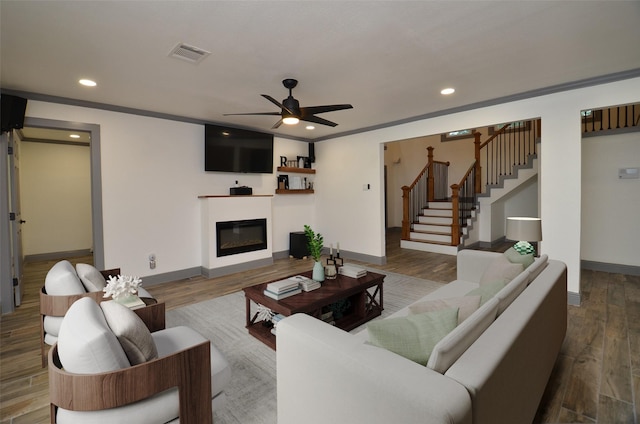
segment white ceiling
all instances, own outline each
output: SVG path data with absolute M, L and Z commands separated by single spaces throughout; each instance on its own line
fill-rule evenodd
M 1 89 L 130 108 L 271 132 L 276 116 L 222 116 L 226 113 L 270 112 L 279 110 L 259 94 L 268 94 L 281 101 L 289 94 L 280 82 L 286 77 L 300 80 L 293 94 L 303 107 L 350 102 L 355 108 L 319 115 L 340 124 L 334 128 L 319 125 L 311 132 L 303 127 L 282 125 L 275 133 L 296 138 L 323 139 L 341 134 L 520 95 L 540 93 L 545 88 L 640 75 L 640 1 L 182 1 L 0 1 Z M 180 41 L 212 52 L 197 65 L 167 55 Z M 99 86 L 89 89 L 76 83 L 82 77 L 96 80 Z M 438 92 L 451 85 L 458 91 L 446 98 Z

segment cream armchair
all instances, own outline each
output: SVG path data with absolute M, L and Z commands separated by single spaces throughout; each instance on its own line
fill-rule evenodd
M 48 272 L 45 278 L 45 283 L 40 292 L 40 299 L 41 353 L 42 367 L 46 367 L 46 345 L 52 346 L 56 341 L 62 320 L 69 307 L 77 300 L 83 297 L 89 297 L 99 302 L 103 300 L 103 289 L 106 282 L 105 278 L 119 275 L 121 269 L 117 268 L 103 271 L 99 271 L 90 264 L 77 264 L 75 268 L 69 261 L 63 260 L 56 263 Z M 142 298 L 154 298 L 145 290 L 141 287 L 138 294 Z M 157 330 L 162 328 L 151 328 L 151 331 Z
M 49 378 L 51 410 L 51 423 L 67 424 L 84 423 L 112 423 L 125 422 L 145 424 L 174 422 L 199 424 L 212 422 L 212 407 L 218 407 L 224 400 L 224 388 L 231 377 L 231 370 L 224 356 L 206 339 L 189 327 L 176 327 L 151 333 L 139 317 L 129 309 L 113 301 L 97 303 L 91 298 L 81 298 L 71 305 L 61 325 L 57 344 L 49 351 Z

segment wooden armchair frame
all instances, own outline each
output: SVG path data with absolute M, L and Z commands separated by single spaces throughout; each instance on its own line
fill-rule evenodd
M 60 295 L 56 296 L 47 294 L 44 285 L 39 294 L 40 300 L 41 360 L 43 369 L 47 364 L 46 344 L 44 340 L 45 335 L 44 324 L 44 320 L 45 316 L 63 317 L 71 305 L 80 298 L 86 297 L 90 297 L 98 303 L 105 300 L 104 296 L 104 292 L 100 291 L 73 295 Z M 165 328 L 165 303 L 159 303 L 147 307 L 134 310 L 143 320 L 151 332 L 157 331 Z M 120 267 L 99 272 L 106 278 L 110 276 L 117 276 L 121 272 Z
M 58 407 L 75 411 L 95 411 L 122 406 L 142 400 L 176 386 L 179 392 L 179 421 L 184 424 L 212 424 L 210 342 L 207 341 L 170 355 L 117 371 L 90 375 L 68 373 L 63 370 L 58 356 L 57 343 L 49 350 L 49 387 L 51 424 L 56 424 L 56 412 Z

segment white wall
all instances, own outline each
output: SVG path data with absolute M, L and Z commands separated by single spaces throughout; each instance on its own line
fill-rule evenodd
M 90 157 L 89 146 L 28 142 L 22 142 L 20 162 L 20 186 L 22 219 L 28 221 L 22 227 L 23 254 L 26 256 L 39 254 L 92 249 L 91 190 Z
M 204 127 L 199 125 L 101 110 L 34 101 L 30 101 L 28 112 L 30 117 L 80 122 L 100 125 L 105 267 L 121 267 L 123 273 L 146 276 L 201 267 L 201 210 L 198 195 L 226 194 L 237 179 L 241 185 L 252 186 L 255 194 L 275 194 L 276 174 L 251 175 L 205 172 L 203 163 Z M 287 196 L 277 195 L 273 203 L 274 226 L 273 251 L 288 251 L 288 232 L 301 230 L 308 217 L 313 217 L 314 196 L 310 195 Z M 307 155 L 307 143 L 275 138 L 274 165 L 278 164 L 280 155 Z M 151 271 L 148 266 L 149 253 L 156 253 L 157 267 Z
M 330 228 L 332 237 L 348 237 L 349 244 L 346 249 L 375 255 L 384 253 L 384 243 L 382 205 L 382 190 L 375 187 L 369 192 L 362 192 L 360 185 L 364 182 L 383 180 L 381 143 L 433 134 L 439 134 L 458 129 L 480 127 L 492 122 L 507 122 L 525 117 L 541 117 L 544 146 L 540 154 L 540 216 L 543 221 L 543 241 L 540 245 L 540 251 L 568 264 L 568 290 L 579 294 L 580 263 L 581 209 L 581 149 L 580 110 L 640 101 L 640 77 L 622 81 L 542 96 L 438 117 L 321 142 L 315 149 L 322 154 L 321 175 L 330 175 L 325 182 L 333 187 L 332 191 L 317 197 L 317 220 Z
M 582 220 L 581 259 L 591 261 L 624 265 L 640 266 L 640 256 L 638 252 L 638 241 L 640 237 L 640 224 L 638 220 L 640 213 L 640 179 L 618 179 L 618 168 L 640 168 L 640 133 L 636 132 L 622 135 L 584 138 L 582 142 Z
M 540 215 L 543 221 L 543 240 L 540 251 L 568 264 L 569 291 L 579 293 L 581 218 L 581 152 L 580 110 L 640 101 L 640 77 L 626 80 L 482 108 L 342 137 L 316 143 L 316 194 L 312 196 L 277 196 L 274 200 L 274 225 L 281 233 L 274 240 L 274 251 L 288 250 L 288 232 L 299 230 L 300 223 L 309 222 L 324 235 L 327 243 L 340 242 L 343 249 L 376 257 L 384 258 L 383 143 L 466 128 L 480 127 L 492 122 L 507 122 L 528 117 L 541 117 L 543 146 L 540 157 Z M 121 266 L 124 272 L 148 276 L 147 256 L 152 251 L 158 256 L 157 274 L 200 266 L 200 211 L 197 196 L 201 194 L 225 194 L 237 177 L 232 174 L 208 174 L 202 171 L 203 126 L 84 108 L 33 101 L 29 106 L 29 116 L 99 124 L 101 128 L 105 255 L 106 266 Z M 275 175 L 240 177 L 240 184 L 252 185 L 256 194 L 274 193 Z M 288 143 L 276 138 L 275 162 L 281 154 L 287 155 Z M 300 153 L 306 152 L 306 143 L 300 143 Z M 371 190 L 363 191 L 362 184 L 371 184 Z

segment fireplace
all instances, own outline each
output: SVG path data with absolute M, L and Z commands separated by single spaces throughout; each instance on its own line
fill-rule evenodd
M 247 220 L 216 222 L 217 258 L 220 257 L 267 249 L 267 219 L 252 219 Z

